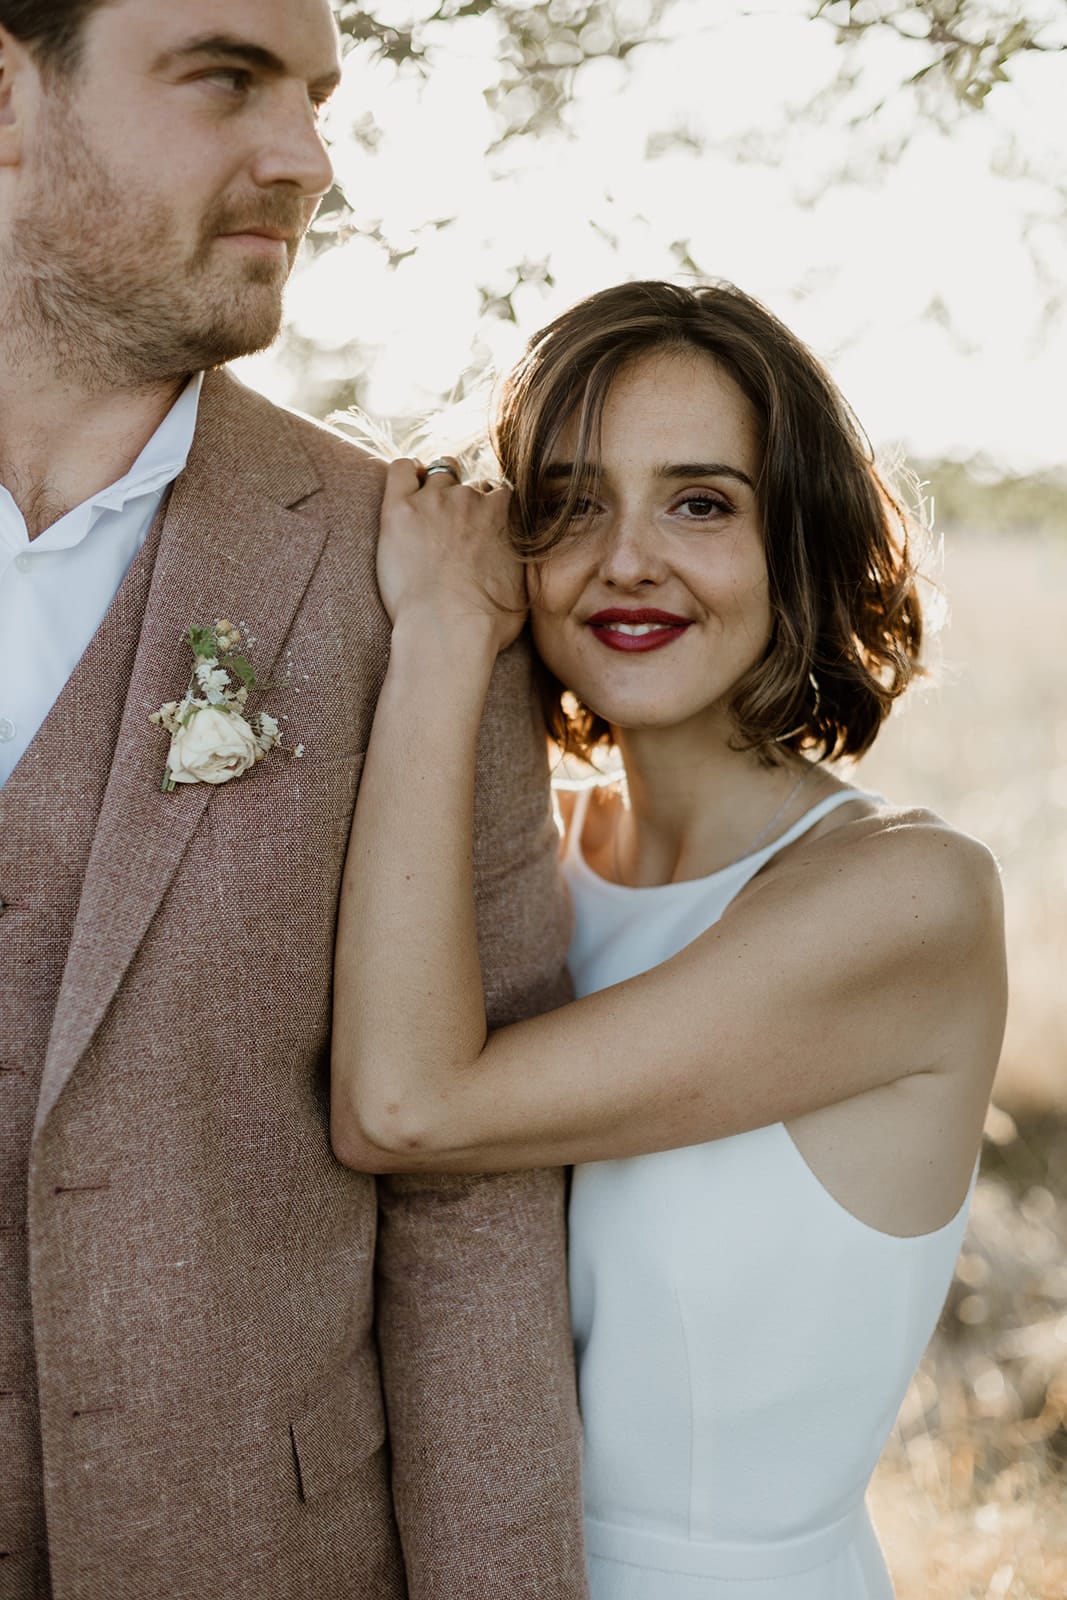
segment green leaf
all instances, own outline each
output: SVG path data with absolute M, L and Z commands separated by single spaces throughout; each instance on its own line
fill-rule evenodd
M 214 626 L 202 627 L 194 625 L 188 629 L 187 637 L 192 653 L 197 660 L 218 657 L 218 644 Z
M 228 655 L 226 659 L 227 669 L 235 673 L 245 688 L 251 691 L 254 687 L 256 682 L 254 669 L 246 656 L 242 655 Z

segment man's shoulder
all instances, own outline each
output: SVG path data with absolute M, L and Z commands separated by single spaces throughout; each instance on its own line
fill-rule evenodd
M 211 375 L 211 384 L 227 412 L 241 414 L 244 428 L 266 436 L 286 435 L 292 446 L 308 457 L 321 481 L 321 488 L 330 498 L 338 496 L 343 500 L 372 501 L 376 508 L 384 488 L 385 463 L 327 424 L 299 411 L 282 406 L 249 387 L 227 368 Z
M 330 425 L 305 413 L 266 402 L 283 417 L 303 446 L 330 480 L 358 482 L 363 488 L 371 484 L 380 496 L 384 487 L 386 464 Z

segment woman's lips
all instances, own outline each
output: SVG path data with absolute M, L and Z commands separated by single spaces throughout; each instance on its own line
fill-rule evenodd
M 654 609 L 636 609 L 610 608 L 591 615 L 586 621 L 595 638 L 611 649 L 627 653 L 640 653 L 664 647 L 682 636 L 690 624 L 689 619 Z

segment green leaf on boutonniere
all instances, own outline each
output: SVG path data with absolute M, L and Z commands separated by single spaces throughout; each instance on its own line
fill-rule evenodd
M 255 672 L 248 658 L 242 655 L 227 655 L 225 664 L 227 669 L 231 671 L 238 677 L 245 688 L 250 691 L 255 687 L 256 681 Z
M 214 627 L 201 627 L 194 625 L 189 628 L 187 636 L 190 647 L 194 656 L 197 660 L 218 657 L 218 646 Z

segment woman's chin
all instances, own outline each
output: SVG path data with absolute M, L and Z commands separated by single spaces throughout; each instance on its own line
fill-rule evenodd
M 614 737 L 634 733 L 669 732 L 691 724 L 695 732 L 702 719 L 699 712 L 695 717 L 691 708 L 666 706 L 660 701 L 653 705 L 643 704 L 621 704 L 615 699 L 596 705 L 584 700 L 584 704 L 610 726 Z

